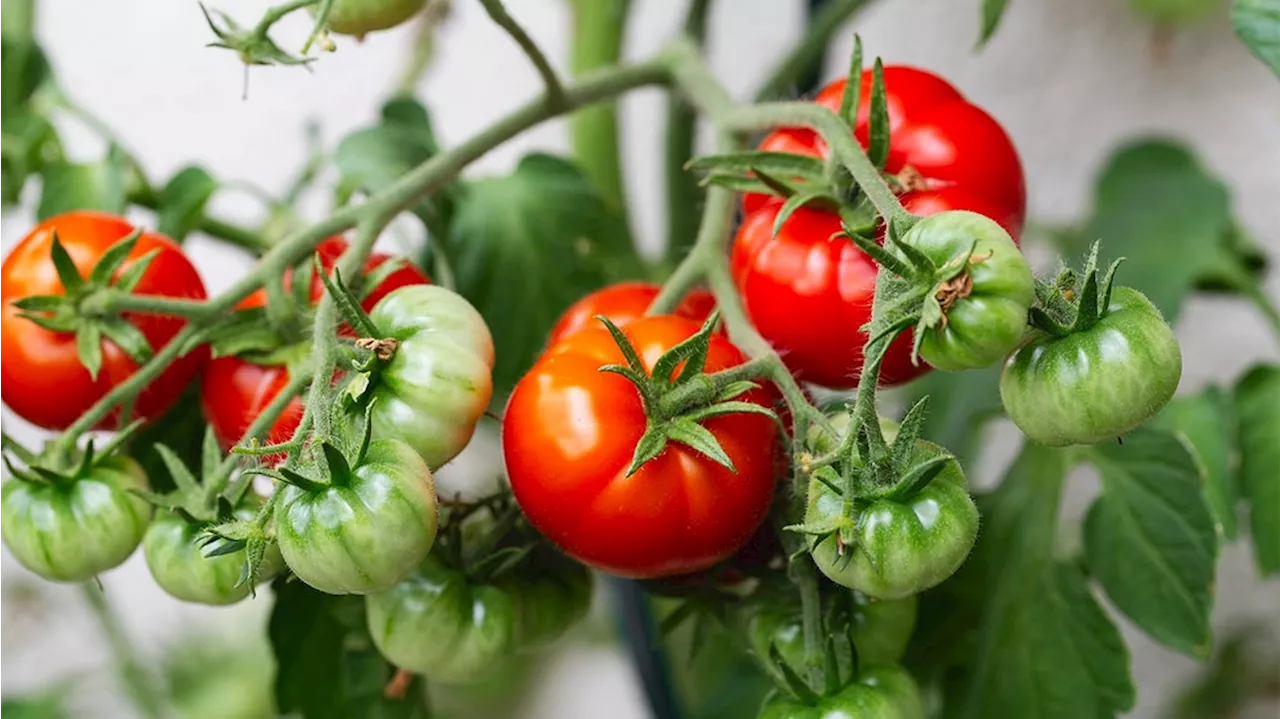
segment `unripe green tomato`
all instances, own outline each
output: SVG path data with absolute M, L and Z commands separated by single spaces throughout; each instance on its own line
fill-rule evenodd
M 933 587 L 953 574 L 968 555 L 976 540 L 979 519 L 976 507 L 967 490 L 965 477 L 957 462 L 950 460 L 932 481 L 913 495 L 902 499 L 884 497 L 856 505 L 854 511 L 855 530 L 850 544 L 840 549 L 835 534 L 823 537 L 809 548 L 817 566 L 832 581 L 878 599 L 902 598 Z M 844 499 L 815 477 L 810 483 L 806 523 L 817 525 L 830 523 L 841 516 Z M 920 439 L 911 458 L 913 464 L 923 463 L 946 451 L 936 445 Z
M 593 585 L 592 573 L 584 566 L 573 561 L 565 561 L 562 566 L 536 576 L 519 577 L 509 580 L 501 580 L 496 584 L 514 598 L 517 616 L 517 644 L 523 649 L 538 649 L 558 640 L 571 627 L 586 616 L 591 604 Z
M 864 667 L 856 680 L 835 694 L 820 698 L 814 706 L 807 705 L 781 693 L 776 693 L 766 700 L 756 719 L 924 719 L 925 711 L 919 688 L 914 679 L 905 670 L 895 665 L 874 665 Z
M 412 17 L 424 8 L 427 0 L 334 0 L 327 22 L 330 30 L 334 33 L 360 37 L 370 32 L 387 29 L 399 25 Z M 311 12 L 315 15 L 319 5 L 312 5 Z
M 366 599 L 368 629 L 377 648 L 393 665 L 427 676 L 433 681 L 456 684 L 478 681 L 512 655 L 517 646 L 519 632 L 517 599 L 504 590 L 492 585 L 474 585 L 460 572 L 445 566 L 432 556 L 402 581 L 388 591 L 368 595 Z
M 1225 8 L 1224 0 L 1130 0 L 1131 5 L 1137 13 L 1159 23 L 1176 24 L 1187 24 L 1203 18 L 1216 9 Z
M 1136 289 L 1115 286 L 1106 312 L 1093 328 L 1061 337 L 1038 334 L 1007 358 L 1000 380 L 1000 395 L 1007 414 L 1028 438 L 1049 446 L 1095 443 L 1114 438 L 1140 425 L 1157 412 L 1174 396 L 1180 380 L 1182 367 L 1180 347 L 1174 333 L 1155 306 Z
M 873 600 L 850 590 L 850 595 L 853 599 L 853 638 L 860 665 L 890 664 L 898 661 L 904 653 L 914 628 L 918 602 L 914 595 L 894 600 Z M 762 659 L 769 659 L 771 646 L 775 646 L 783 660 L 794 669 L 802 668 L 804 659 L 804 642 L 802 617 L 795 607 L 764 607 L 752 613 L 748 621 L 747 633 L 752 652 Z M 842 631 L 834 635 L 840 671 L 846 677 L 850 668 L 847 637 Z
M 491 398 L 494 351 L 491 335 L 481 315 L 467 300 L 450 290 L 434 285 L 410 285 L 391 292 L 374 307 L 369 316 L 382 333 L 400 343 L 391 360 L 379 371 L 370 390 L 372 433 L 376 439 L 399 439 L 413 447 L 434 470 L 449 461 L 467 445 Z M 348 415 L 348 432 L 363 431 L 364 413 L 354 412 Z
M 1034 279 L 1028 262 L 1007 232 L 996 222 L 978 213 L 957 210 L 930 215 L 921 220 L 901 239 L 941 266 L 953 257 L 973 249 L 966 271 L 969 281 L 962 281 L 964 273 L 953 281 L 954 287 L 939 292 L 950 297 L 951 307 L 944 306 L 945 322 L 924 332 L 919 351 L 921 359 L 936 368 L 949 371 L 982 368 L 1000 361 L 1020 343 L 1026 331 L 1028 311 L 1034 300 Z
M 274 514 L 277 539 L 285 563 L 303 582 L 329 594 L 366 594 L 391 589 L 425 558 L 435 540 L 438 519 L 437 500 L 430 471 L 412 447 L 396 440 L 376 440 L 371 442 L 363 462 L 353 468 L 348 482 L 314 492 L 290 485 L 278 490 L 284 492 Z
M 204 549 L 196 543 L 203 528 L 173 513 L 167 513 L 152 523 L 143 540 L 143 551 L 150 571 L 157 584 L 169 594 L 184 601 L 212 605 L 228 605 L 240 601 L 249 595 L 252 588 L 248 583 L 239 584 L 246 561 L 245 550 L 212 557 L 204 557 Z M 281 570 L 283 563 L 278 547 L 273 543 L 268 545 L 259 572 L 259 581 L 267 581 Z M 235 512 L 236 519 L 251 520 L 256 515 L 252 509 L 245 508 Z
M 10 479 L 0 491 L 0 529 L 4 542 L 21 565 L 46 579 L 65 582 L 85 581 L 124 562 L 140 543 L 151 517 L 151 506 L 127 489 L 145 489 L 148 480 L 140 465 L 128 457 L 116 456 L 101 460 L 81 478 L 61 484 Z

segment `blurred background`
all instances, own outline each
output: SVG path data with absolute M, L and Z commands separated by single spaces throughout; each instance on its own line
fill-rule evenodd
M 1016 143 L 1027 171 L 1031 220 L 1044 226 L 1079 222 L 1089 215 L 1095 178 L 1118 145 L 1143 137 L 1170 137 L 1187 145 L 1211 173 L 1228 182 L 1235 220 L 1275 259 L 1280 252 L 1280 83 L 1244 49 L 1229 27 L 1226 2 L 1192 25 L 1162 29 L 1123 0 L 1014 0 L 991 44 L 977 52 L 978 0 L 882 0 L 870 4 L 833 43 L 823 81 L 842 74 L 855 29 L 868 54 L 937 71 L 1001 121 Z M 375 118 L 381 100 L 396 86 L 415 37 L 407 26 L 356 42 L 345 37 L 308 70 L 258 67 L 249 73 L 247 99 L 242 99 L 242 67 L 231 53 L 203 47 L 212 37 L 195 0 L 40 0 L 36 31 L 64 90 L 111 127 L 156 178 L 194 161 L 219 177 L 241 179 L 279 193 L 308 155 L 303 129 L 314 118 L 328 143 Z M 179 603 L 153 585 L 140 553 L 101 581 L 144 660 L 161 667 L 193 717 L 251 717 L 269 701 L 270 655 L 263 639 L 269 596 L 221 610 Z M 119 695 L 107 641 L 89 615 L 78 589 L 37 581 L 5 554 L 3 559 L 2 688 L 5 698 L 65 694 L 73 717 L 128 717 L 130 707 Z M 551 656 L 512 670 L 522 680 L 472 691 L 489 701 L 451 716 L 490 718 L 648 717 L 640 687 L 617 640 L 606 606 L 594 618 Z M 437 35 L 433 63 L 417 87 L 447 148 L 536 93 L 540 83 L 524 57 L 475 1 L 456 0 Z M 722 0 L 714 5 L 708 50 L 711 66 L 737 96 L 747 99 L 804 29 L 803 0 Z M 1176 325 L 1186 354 L 1182 392 L 1237 374 L 1259 359 L 1280 355 L 1260 316 L 1245 303 L 1200 296 L 1185 307 Z M 621 102 L 631 222 L 644 247 L 658 251 L 664 226 L 660 160 L 665 105 L 659 90 L 632 93 Z M 1280 586 L 1260 583 L 1245 545 L 1227 544 L 1218 570 L 1215 621 L 1220 639 L 1244 625 L 1254 637 L 1280 631 Z M 1205 673 L 1205 666 L 1160 647 L 1114 614 L 1126 633 L 1139 692 L 1134 717 L 1168 716 L 1172 696 Z M 672 0 L 634 0 L 625 55 L 637 59 L 658 50 L 679 28 L 685 3 Z M 508 9 L 564 69 L 570 16 L 565 0 L 509 0 Z M 533 149 L 567 150 L 566 123 L 549 122 L 485 156 L 467 171 L 477 175 L 510 170 L 522 154 Z M 212 294 L 227 286 L 250 265 L 246 254 L 197 236 L 186 243 Z M 490 432 L 442 473 L 442 484 L 465 489 L 495 476 L 496 443 Z M 69 118 L 60 130 L 73 158 L 92 159 L 102 155 L 102 141 Z M 3 213 L 4 252 L 29 229 L 38 188 L 29 186 L 23 207 Z M 259 221 L 257 202 L 241 193 L 223 192 L 212 210 L 236 220 Z M 211 0 L 211 5 L 251 24 L 265 7 L 261 0 Z M 969 473 L 980 486 L 997 478 L 1009 454 L 993 450 Z M 1080 475 L 1064 510 L 1078 516 L 1097 487 L 1091 476 Z M 39 442 L 40 434 L 5 410 L 3 429 L 28 445 Z M 382 240 L 390 249 L 414 250 L 418 229 L 402 228 Z M 282 24 L 281 41 L 306 34 L 304 21 Z M 244 698 L 245 714 L 231 714 L 230 697 Z M 674 657 L 680 685 L 693 675 Z M 1272 272 L 1269 293 L 1280 294 L 1280 276 Z M 307 199 L 314 214 L 325 206 L 319 197 Z M 1011 427 L 995 426 L 997 437 L 1011 437 Z M 1257 716 L 1277 716 L 1274 702 Z

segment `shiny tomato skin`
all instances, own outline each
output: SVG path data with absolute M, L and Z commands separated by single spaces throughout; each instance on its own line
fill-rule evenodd
M 859 329 L 870 320 L 877 274 L 877 264 L 848 239 L 829 239 L 842 228 L 838 216 L 805 206 L 789 217 L 775 238 L 772 231 L 780 205 L 776 202 L 748 216 L 739 229 L 732 249 L 732 272 L 750 318 L 799 379 L 835 389 L 856 387 L 867 335 Z M 901 334 L 891 346 L 883 364 L 880 385 L 900 384 L 924 373 L 928 367 L 912 365 L 910 332 Z
M 547 345 L 552 345 L 569 335 L 586 328 L 602 326 L 595 316 L 603 315 L 621 327 L 643 316 L 661 290 L 660 286 L 649 282 L 633 281 L 614 284 L 595 291 L 581 298 L 563 313 L 548 336 Z M 715 308 L 715 296 L 704 290 L 692 290 L 672 312 L 677 316 L 684 317 L 700 323 L 705 321 Z
M 54 231 L 82 276 L 86 278 L 106 250 L 136 229 L 123 218 L 99 212 L 75 211 L 49 218 L 35 227 L 5 258 L 0 273 L 0 300 L 3 304 L 1 378 L 3 402 L 24 419 L 47 429 L 64 429 L 111 389 L 131 376 L 139 365 L 110 340 L 102 340 L 103 363 L 96 382 L 79 361 L 74 334 L 51 332 L 21 317 L 11 302 L 32 295 L 65 294 L 49 255 Z M 158 251 L 133 293 L 199 300 L 207 296 L 198 272 L 176 243 L 160 234 L 143 232 L 120 271 L 150 251 Z M 152 419 L 167 411 L 208 360 L 208 349 L 201 347 L 179 358 L 141 392 L 133 409 L 133 417 Z M 182 318 L 124 313 L 124 317 L 144 334 L 154 351 L 158 351 L 183 329 L 187 321 Z M 115 427 L 118 412 L 113 412 L 96 426 L 102 429 Z
M 922 176 L 925 186 L 903 194 L 902 201 L 913 213 L 924 214 L 956 209 L 979 212 L 999 222 L 1017 241 L 1025 221 L 1026 197 L 1024 173 L 1013 142 L 995 119 L 965 98 L 945 80 L 925 70 L 906 66 L 886 66 L 883 71 L 890 128 L 890 150 L 884 171 L 896 176 L 909 166 Z M 826 158 L 829 150 L 820 136 L 804 128 L 784 128 L 768 135 L 758 148 Z M 864 73 L 855 136 L 864 148 L 868 146 L 872 71 Z M 842 78 L 824 87 L 813 101 L 838 112 L 846 83 Z M 750 212 L 760 208 L 765 201 L 759 193 L 743 196 L 744 211 Z M 955 190 L 929 200 L 915 200 L 912 196 L 942 190 Z
M 289 382 L 288 369 L 282 365 L 260 365 L 236 356 L 215 358 L 206 368 L 202 382 L 201 403 L 204 414 L 224 448 L 236 446 L 254 420 Z M 301 399 L 293 399 L 284 412 L 273 424 L 264 443 L 273 444 L 283 442 L 291 438 L 301 419 L 304 408 Z
M 552 347 L 517 385 L 509 401 L 503 423 L 503 450 L 513 494 L 531 523 L 570 556 L 601 571 L 625 577 L 646 578 L 684 574 L 704 569 L 731 555 L 748 541 L 766 516 L 775 487 L 776 424 L 758 414 L 734 414 L 713 418 L 702 424 L 716 436 L 737 470 L 736 474 L 682 444 L 672 443 L 656 458 L 640 467 L 631 477 L 624 476 L 647 423 L 638 391 L 627 379 L 598 369 L 625 360 L 607 330 L 592 328 L 571 335 Z M 637 320 L 623 329 L 648 369 L 666 351 L 698 331 L 699 324 L 679 317 L 657 316 Z M 717 334 L 710 341 L 706 372 L 713 372 L 744 363 L 743 353 Z M 760 388 L 738 398 L 771 407 L 771 393 Z

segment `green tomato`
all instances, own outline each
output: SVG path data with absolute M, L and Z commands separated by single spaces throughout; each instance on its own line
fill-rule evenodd
M 14 478 L 5 483 L 0 493 L 0 530 L 4 542 L 21 565 L 46 579 L 65 582 L 85 581 L 124 562 L 133 552 L 141 541 L 151 516 L 151 505 L 126 490 L 147 488 L 147 477 L 139 464 L 124 456 L 113 456 L 99 461 L 82 476 L 62 482 L 32 481 Z
M 412 17 L 425 7 L 427 0 L 335 0 L 327 20 L 330 31 L 334 33 L 361 37 L 370 32 L 387 29 L 399 25 Z M 312 6 L 311 11 L 314 15 L 319 6 Z
M 537 649 L 558 640 L 572 626 L 586 616 L 591 604 L 593 585 L 592 575 L 586 566 L 565 559 L 559 566 L 537 574 L 523 573 L 524 576 L 498 581 L 497 585 L 514 598 L 517 616 L 517 643 L 524 649 Z
M 979 519 L 977 509 L 967 490 L 965 477 L 958 463 L 952 459 L 930 483 L 907 498 L 884 497 L 855 504 L 853 539 L 842 551 L 834 534 L 821 538 L 809 548 L 816 564 L 832 581 L 878 599 L 895 599 L 912 595 L 936 585 L 950 576 L 964 561 L 975 542 Z M 828 524 L 840 517 L 844 500 L 817 478 L 810 482 L 806 521 L 810 524 Z M 935 444 L 919 440 L 911 458 L 912 464 L 920 464 L 945 452 Z
M 945 320 L 923 334 L 919 352 L 922 359 L 935 368 L 950 371 L 982 368 L 1000 361 L 1022 341 L 1027 325 L 1027 313 L 1034 300 L 1034 279 L 1028 262 L 1007 232 L 996 222 L 980 214 L 966 211 L 949 211 L 924 217 L 903 237 L 903 241 L 940 265 L 972 248 L 969 264 L 961 274 L 938 289 L 935 296 L 942 305 Z
M 918 686 L 912 677 L 903 669 L 895 665 L 874 665 L 863 668 L 857 679 L 835 694 L 821 698 L 812 706 L 777 692 L 766 700 L 756 719 L 925 719 L 925 710 Z
M 369 315 L 382 333 L 400 342 L 392 359 L 381 369 L 361 398 L 360 407 L 372 400 L 371 417 L 374 438 L 398 439 L 411 445 L 434 470 L 452 459 L 467 445 L 492 396 L 493 341 L 483 318 L 463 297 L 444 288 L 431 285 L 411 285 L 393 291 L 376 305 Z M 355 433 L 363 429 L 363 410 L 349 413 L 348 430 Z
M 1061 337 L 1037 334 L 1007 359 L 1000 380 L 1000 395 L 1007 414 L 1027 437 L 1042 444 L 1053 446 L 1089 444 L 1113 438 L 1135 428 L 1159 411 L 1175 393 L 1183 370 L 1180 348 L 1174 333 L 1155 306 L 1142 293 L 1128 287 L 1114 287 L 1106 312 L 1093 328 Z
M 351 468 L 350 476 L 316 491 L 286 485 L 274 515 L 277 539 L 284 561 L 300 579 L 316 589 L 332 594 L 366 594 L 391 589 L 425 558 L 435 540 L 438 518 L 437 501 L 430 469 L 410 446 L 395 440 L 373 440 L 362 462 Z
M 471 584 L 461 572 L 445 566 L 431 556 L 404 580 L 388 591 L 366 596 L 368 628 L 377 648 L 394 665 L 429 677 L 433 681 L 458 684 L 477 681 L 511 657 L 517 645 L 520 608 L 511 594 L 495 586 Z
M 228 605 L 240 601 L 249 595 L 252 588 L 248 583 L 241 584 L 240 579 L 245 566 L 246 556 L 243 550 L 213 557 L 204 557 L 204 549 L 196 543 L 204 525 L 193 524 L 172 512 L 152 522 L 143 540 L 143 549 L 149 570 L 159 586 L 172 596 L 185 601 L 211 605 Z M 260 581 L 267 581 L 280 571 L 284 563 L 275 543 L 268 545 L 259 573 Z M 256 514 L 250 507 L 235 511 L 236 519 L 251 520 Z

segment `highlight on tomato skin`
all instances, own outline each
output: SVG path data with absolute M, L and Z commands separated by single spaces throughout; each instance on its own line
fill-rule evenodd
M 613 284 L 587 294 L 564 311 L 549 334 L 546 344 L 550 347 L 565 337 L 582 329 L 600 325 L 597 316 L 603 315 L 615 324 L 621 327 L 643 316 L 659 294 L 661 287 L 653 282 L 631 281 Z M 715 309 L 715 297 L 706 290 L 694 289 L 683 298 L 672 314 L 699 322 L 705 321 Z
M 647 422 L 636 386 L 620 375 L 599 371 L 602 365 L 626 362 L 612 336 L 603 328 L 588 328 L 556 343 L 515 387 L 504 412 L 502 440 L 507 472 L 517 501 L 532 525 L 570 556 L 601 571 L 624 577 L 649 578 L 685 574 L 706 568 L 731 555 L 749 540 L 766 515 L 775 490 L 774 461 L 778 448 L 775 421 L 765 416 L 747 413 L 718 416 L 702 423 L 717 439 L 735 467 L 736 474 L 685 445 L 674 442 L 630 476 L 625 476 Z M 679 316 L 644 317 L 622 328 L 649 370 L 663 353 L 698 332 L 701 325 Z M 711 334 L 706 369 L 710 373 L 743 363 L 746 357 L 724 337 Z M 738 398 L 765 407 L 773 407 L 772 391 L 756 388 Z
M 55 234 L 83 279 L 87 278 L 106 250 L 135 231 L 135 227 L 122 217 L 94 211 L 74 211 L 52 217 L 35 226 L 5 258 L 0 271 L 0 302 L 3 306 L 0 333 L 3 361 L 0 365 L 0 395 L 7 406 L 24 419 L 44 429 L 65 429 L 114 387 L 127 380 L 140 365 L 110 339 L 101 339 L 102 366 L 95 381 L 81 361 L 75 333 L 52 332 L 23 317 L 13 302 L 30 296 L 66 294 L 50 255 Z M 113 280 L 146 254 L 156 252 L 133 293 L 203 301 L 207 296 L 201 277 L 179 245 L 161 234 L 143 231 Z M 208 360 L 208 349 L 200 346 L 177 359 L 140 393 L 133 407 L 133 416 L 152 420 L 167 411 Z M 123 313 L 126 320 L 141 332 L 153 352 L 165 347 L 188 323 L 184 318 L 149 314 Z M 119 412 L 115 410 L 96 425 L 98 429 L 115 428 Z

